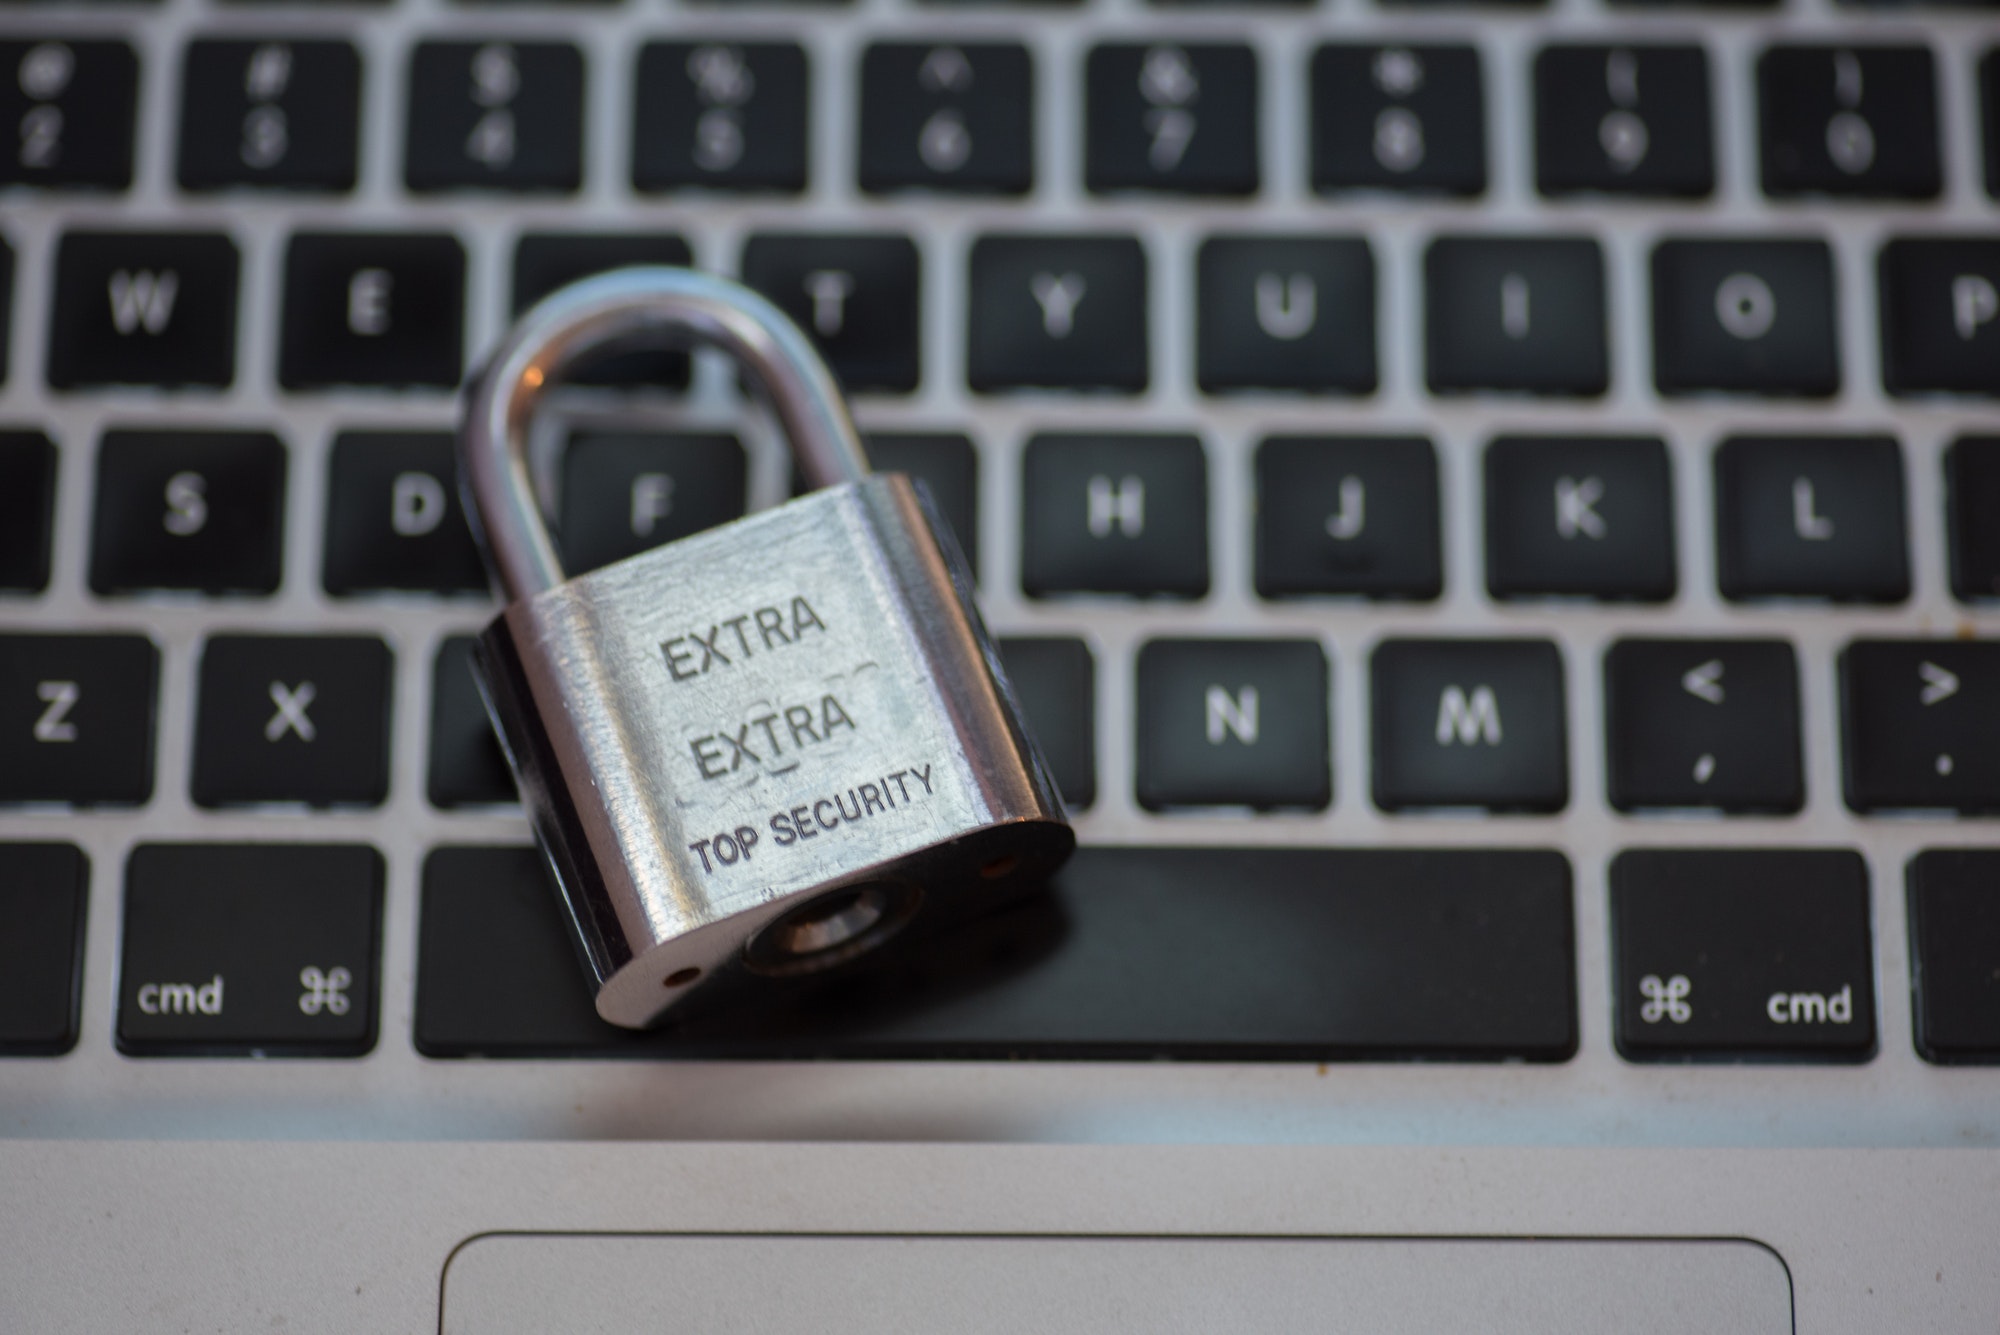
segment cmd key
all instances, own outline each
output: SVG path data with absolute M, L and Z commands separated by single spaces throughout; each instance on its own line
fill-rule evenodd
M 1856 640 L 1840 658 L 1846 801 L 1858 813 L 1909 809 L 1952 810 L 1968 815 L 2000 811 L 2000 640 Z
M 384 865 L 380 854 L 367 846 L 140 844 L 127 859 L 116 1037 L 119 1050 L 129 1055 L 235 1055 L 356 1056 L 375 1044 L 377 975 Z
M 1867 864 L 1849 850 L 1640 850 L 1623 851 L 1610 866 L 1617 1047 L 1630 1061 L 1779 1060 L 1864 1061 L 1876 1050 L 1876 1026 Z
M 424 864 L 416 968 L 415 1048 L 428 1057 L 598 1056 L 1186 1060 L 1440 1059 L 1566 1061 L 1577 1049 L 1571 870 L 1555 851 L 1083 847 L 1055 877 L 1050 891 L 899 960 L 881 956 L 795 1005 L 729 1012 L 648 1034 L 616 1029 L 596 1017 L 542 862 L 531 847 L 435 849 Z

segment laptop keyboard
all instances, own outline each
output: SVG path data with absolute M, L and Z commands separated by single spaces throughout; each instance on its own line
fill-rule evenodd
M 2000 51 L 1977 9 L 1916 13 L 1818 6 L 1147 6 L 1128 0 L 1026 6 L 395 3 L 295 6 L 162 3 L 0 12 L 0 585 L 0 1051 L 53 1110 L 66 1066 L 112 1063 L 79 1086 L 113 1100 L 133 1057 L 317 1056 L 388 1073 L 408 1101 L 456 1057 L 1429 1059 L 1577 1070 L 1636 1104 L 1651 1063 L 1840 1063 L 1849 1083 L 1813 1087 L 1894 1139 L 2000 1134 L 1972 1086 L 1899 1102 L 1938 1064 L 2000 1061 L 2000 239 Z M 470 637 L 495 610 L 451 474 L 456 387 L 513 313 L 570 279 L 627 263 L 691 263 L 744 277 L 811 333 L 852 395 L 875 462 L 925 479 L 976 570 L 989 619 L 1085 844 L 1052 889 L 971 935 L 772 1010 L 633 1036 L 597 1021 L 466 668 Z M 795 485 L 781 446 L 710 355 L 638 352 L 598 359 L 538 429 L 537 461 L 565 566 L 578 574 L 781 500 Z M 371 1093 L 313 1087 L 364 1127 Z

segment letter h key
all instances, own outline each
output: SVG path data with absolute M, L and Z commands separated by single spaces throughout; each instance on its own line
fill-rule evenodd
M 478 639 L 473 664 L 539 841 L 553 869 L 604 1019 L 644 1026 L 693 997 L 736 1004 L 891 946 L 896 950 L 1038 885 L 1075 846 L 1059 797 L 977 613 L 963 559 L 932 518 L 929 497 L 900 474 L 873 475 L 831 377 L 802 333 L 768 302 L 731 281 L 672 268 L 621 269 L 560 291 L 524 315 L 471 391 L 460 439 L 462 485 L 490 564 L 513 601 Z M 565 582 L 530 486 L 524 429 L 541 394 L 580 359 L 614 344 L 715 342 L 743 362 L 820 491 Z

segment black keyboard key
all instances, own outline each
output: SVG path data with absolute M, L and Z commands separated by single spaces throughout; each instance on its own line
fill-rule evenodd
M 378 806 L 387 796 L 392 658 L 386 645 L 375 637 L 218 635 L 210 637 L 202 653 L 191 796 L 203 807 L 290 801 L 313 806 Z
M 1203 446 L 1195 436 L 1085 435 L 1042 434 L 1028 440 L 1023 461 L 1021 568 L 1022 588 L 1031 598 L 1085 592 L 1200 598 L 1209 588 L 1207 469 Z
M 1433 600 L 1442 592 L 1437 459 L 1433 445 L 1423 438 L 1298 436 L 1268 438 L 1256 452 L 1256 590 L 1264 598 L 1341 594 L 1383 599 Z
M 143 805 L 152 796 L 155 710 L 159 669 L 159 651 L 144 636 L 93 634 L 0 634 L 0 803 L 65 803 L 79 805 Z
M 1907 870 L 1916 1049 L 1929 1061 L 1941 1063 L 2000 1062 L 2000 850 L 1946 849 L 1923 851 L 1909 862 Z
M 1315 51 L 1311 69 L 1311 165 L 1313 186 L 1318 190 L 1383 189 L 1471 196 L 1485 192 L 1487 179 L 1483 82 L 1479 52 L 1471 46 L 1326 46 Z
M 0 590 L 40 592 L 49 580 L 57 461 L 54 444 L 38 431 L 0 430 Z
M 461 379 L 465 254 L 456 237 L 440 234 L 298 233 L 287 246 L 279 380 L 287 390 L 301 390 L 346 385 L 455 387 Z
M 1967 602 L 2000 598 L 2000 436 L 1966 436 L 1952 443 L 1945 456 L 1951 587 L 1955 597 Z
M 1948 810 L 1970 815 L 2000 812 L 2000 640 L 1856 640 L 1840 658 L 1845 794 L 1848 807 L 1863 813 L 1896 810 Z
M 809 71 L 804 50 L 794 43 L 650 43 L 641 50 L 637 66 L 631 174 L 636 190 L 665 191 L 692 187 L 797 193 L 807 186 Z
M 414 47 L 409 68 L 404 179 L 410 191 L 429 192 L 466 188 L 545 192 L 574 192 L 582 176 L 583 63 L 580 51 L 572 44 L 489 42 L 423 42 Z
M 1594 437 L 1499 437 L 1486 450 L 1484 469 L 1487 584 L 1494 598 L 1569 596 L 1652 602 L 1671 600 L 1677 590 L 1671 472 L 1666 447 L 1661 440 Z
M 721 433 L 644 433 L 609 431 L 579 431 L 570 436 L 562 467 L 562 497 L 558 515 L 559 543 L 567 573 L 576 576 L 739 517 L 746 513 L 747 465 L 744 449 L 734 436 Z
M 1211 237 L 1201 244 L 1197 262 L 1196 358 L 1199 384 L 1206 393 L 1266 389 L 1369 394 L 1377 389 L 1375 265 L 1368 242 L 1359 238 L 1236 235 Z
M 59 843 L 0 843 L 0 1051 L 0 1056 L 57 1055 L 71 1050 L 77 1039 L 84 922 L 89 874 L 88 860 L 75 845 Z
M 1619 811 L 1694 808 L 1740 813 L 1792 814 L 1804 803 L 1797 660 L 1791 644 L 1777 640 L 1620 639 L 1605 653 L 1604 674 L 1608 798 Z
M 1761 177 L 1764 193 L 1775 198 L 1820 194 L 1923 199 L 1937 197 L 1942 184 L 1934 61 L 1927 46 L 1856 48 L 1822 46 L 1773 46 L 1757 62 Z
M 515 249 L 512 279 L 512 310 L 516 316 L 539 300 L 573 281 L 609 270 L 634 265 L 688 266 L 693 260 L 688 242 L 676 233 L 654 232 L 619 234 L 573 233 L 534 233 L 522 236 Z M 590 385 L 654 384 L 683 389 L 690 381 L 690 361 L 687 352 L 666 348 L 617 351 L 589 356 L 565 374 L 571 382 Z
M 1090 191 L 1155 190 L 1197 194 L 1249 195 L 1259 187 L 1257 66 L 1253 52 L 1247 45 L 1110 44 L 1093 47 L 1087 58 L 1085 81 L 1086 118 L 1085 179 Z
M 1592 46 L 1551 46 L 1538 53 L 1535 64 L 1536 186 L 1545 197 L 1588 192 L 1647 196 L 1706 197 L 1715 188 L 1708 64 L 1705 50 L 1698 46 Z
M 1563 665 L 1558 649 L 1547 640 L 1389 640 L 1380 643 L 1371 657 L 1373 790 L 1375 805 L 1390 812 L 1421 808 L 1477 807 L 1504 811 L 1555 812 L 1568 800 L 1567 735 Z
M 966 344 L 968 382 L 975 392 L 988 393 L 1017 388 L 1095 389 L 1141 393 L 1149 377 L 1147 256 L 1136 238 L 1115 236 L 987 235 L 975 240 L 970 257 L 970 287 Z
M 1903 395 L 1932 391 L 2000 396 L 2000 241 L 1970 237 L 1891 240 L 1880 252 L 1878 267 L 1883 384 L 1892 394 Z
M 1731 602 L 1780 596 L 1894 604 L 1909 597 L 1910 579 L 1904 523 L 1903 465 L 1899 445 L 1888 437 L 1738 437 L 1722 441 L 1714 457 L 1718 586 Z
M 904 472 L 927 487 L 941 517 L 945 521 L 976 579 L 979 567 L 978 466 L 972 442 L 964 435 L 920 433 L 871 433 L 866 439 L 866 449 L 875 472 Z
M 10 332 L 12 321 L 12 299 L 14 280 L 14 251 L 4 238 L 0 236 L 0 383 L 5 383 L 10 357 Z
M 1096 794 L 1095 736 L 1095 662 L 1087 643 L 1075 637 L 1003 638 L 997 642 L 1006 674 L 1068 808 L 1082 811 L 1094 803 Z
M 1985 161 L 1985 175 L 1987 194 L 2000 199 L 2000 46 L 1989 50 L 1979 64 L 1979 76 Z
M 212 593 L 274 594 L 281 577 L 286 469 L 285 449 L 275 436 L 263 432 L 110 430 L 102 438 L 98 459 L 89 587 L 101 595 L 167 588 Z
M 1449 236 L 1432 241 L 1425 254 L 1426 381 L 1434 393 L 1494 390 L 1577 396 L 1602 395 L 1608 382 L 1603 260 L 1596 241 L 1576 238 L 1535 239 Z
M 1645 850 L 1621 852 L 1610 866 L 1617 1047 L 1628 1060 L 1866 1060 L 1875 1050 L 1876 1028 L 1867 866 L 1858 853 L 1841 850 Z
M 745 242 L 741 266 L 742 280 L 773 301 L 806 331 L 848 391 L 907 393 L 917 389 L 920 373 L 920 266 L 917 248 L 907 236 L 758 233 Z
M 1021 195 L 1032 189 L 1034 174 L 1033 129 L 1034 76 L 1028 50 L 1016 43 L 965 43 L 946 45 L 880 43 L 869 46 L 862 58 L 858 176 L 861 189 L 872 194 L 915 188 L 944 192 Z
M 347 432 L 335 437 L 329 461 L 323 577 L 325 591 L 337 597 L 390 590 L 439 593 L 484 592 L 488 587 L 487 573 L 468 526 L 459 495 L 453 439 L 447 432 Z
M 1323 648 L 1311 640 L 1149 640 L 1139 648 L 1136 671 L 1136 797 L 1142 807 L 1156 811 L 1202 806 L 1246 806 L 1258 809 L 1324 809 L 1332 800 L 1329 724 L 1329 669 Z
M 361 69 L 356 47 L 346 41 L 272 39 L 260 40 L 195 40 L 188 45 L 183 65 L 178 177 L 182 189 L 197 191 L 247 186 L 338 192 L 351 191 L 356 183 Z
M 448 637 L 440 646 L 433 665 L 427 796 L 432 805 L 445 809 L 516 802 L 516 787 L 471 671 L 472 636 Z
M 51 307 L 46 375 L 50 386 L 60 389 L 112 384 L 230 386 L 234 377 L 239 256 L 234 242 L 220 234 L 73 232 L 63 235 L 57 251 L 57 287 Z
M 1570 869 L 1552 851 L 1082 848 L 1054 879 L 1052 901 L 1033 900 L 890 970 L 878 967 L 778 1010 L 736 1010 L 647 1035 L 618 1030 L 596 1018 L 539 855 L 521 848 L 440 848 L 426 860 L 418 947 L 415 1047 L 426 1056 L 652 1055 L 677 1057 L 1030 1058 L 1301 1060 L 1415 1058 L 1566 1060 L 1577 1048 Z M 1228 912 L 1217 913 L 1218 887 L 1227 887 Z
M 367 846 L 142 844 L 134 849 L 126 865 L 125 909 L 116 1039 L 127 1055 L 358 1056 L 373 1048 L 377 1030 L 377 973 L 384 874 L 382 856 Z
M 44 39 L 0 41 L 0 125 L 10 129 L 0 140 L 0 185 L 28 185 L 123 190 L 131 184 L 139 64 L 131 46 L 123 41 Z
M 1829 398 L 1840 389 L 1841 377 L 1831 255 L 1825 242 L 1802 240 L 1668 240 L 1655 247 L 1652 262 L 1654 376 L 1659 392 L 1672 395 L 1719 391 Z

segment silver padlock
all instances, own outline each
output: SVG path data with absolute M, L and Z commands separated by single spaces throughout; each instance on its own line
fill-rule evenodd
M 939 540 L 927 497 L 902 474 L 873 475 L 835 383 L 808 340 L 774 305 L 735 282 L 685 270 L 646 267 L 612 272 L 562 289 L 523 315 L 470 391 L 460 437 L 461 482 L 476 535 L 510 603 L 477 640 L 473 665 L 539 843 L 552 866 L 605 1020 L 643 1027 L 697 995 L 707 1003 L 773 991 L 1031 891 L 1073 851 L 1075 835 L 973 603 L 971 580 L 954 543 Z M 581 359 L 609 348 L 709 342 L 733 354 L 767 399 L 813 491 L 782 505 L 566 581 L 531 484 L 526 435 L 538 401 Z

